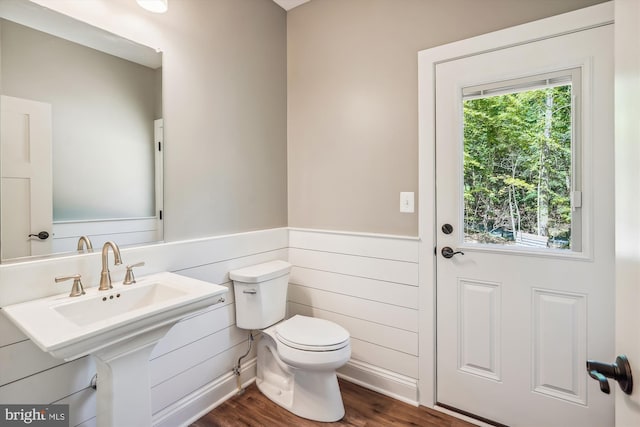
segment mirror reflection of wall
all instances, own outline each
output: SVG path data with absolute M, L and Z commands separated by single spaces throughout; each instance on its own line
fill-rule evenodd
M 158 230 L 149 230 L 157 222 L 156 177 L 157 150 L 154 121 L 162 118 L 161 81 L 161 67 L 153 68 L 124 59 L 0 18 L 0 71 L 3 102 L 15 98 L 51 105 L 51 158 L 52 226 L 49 232 L 53 234 L 50 252 L 74 251 L 78 236 L 93 234 L 94 245 L 119 235 L 118 244 L 136 244 L 161 240 Z M 2 236 L 2 259 L 43 254 L 41 241 L 27 242 L 32 248 L 18 249 L 23 242 L 11 243 L 3 231 Z M 13 200 L 4 200 L 11 193 L 6 188 L 2 195 L 2 206 L 14 205 Z M 24 231 L 14 231 L 18 234 L 13 239 L 25 239 Z M 10 224 L 2 223 L 0 229 L 17 228 Z M 43 224 L 26 234 L 40 232 Z M 2 221 L 7 222 L 10 215 L 3 212 Z M 3 148 L 8 138 L 3 134 Z

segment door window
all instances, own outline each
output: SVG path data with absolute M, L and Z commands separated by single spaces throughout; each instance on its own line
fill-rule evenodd
M 463 161 L 464 183 L 463 201 L 464 243 L 520 247 L 549 248 L 581 252 L 581 198 L 580 183 L 578 118 L 577 109 L 580 86 L 580 69 L 574 69 L 526 78 L 464 88 L 462 92 L 463 132 L 464 157 Z

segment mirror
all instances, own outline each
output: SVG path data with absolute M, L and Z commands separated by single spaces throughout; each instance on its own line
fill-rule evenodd
M 106 240 L 115 240 L 121 247 L 162 241 L 162 146 L 163 138 L 161 53 L 30 2 L 21 0 L 0 0 L 0 249 L 2 262 L 28 259 L 32 257 L 78 251 L 80 236 L 87 236 L 98 251 Z

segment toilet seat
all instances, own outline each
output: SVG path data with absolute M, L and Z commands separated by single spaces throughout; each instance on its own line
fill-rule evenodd
M 322 319 L 297 315 L 275 326 L 275 335 L 278 341 L 287 346 L 296 349 L 306 351 L 324 352 L 338 350 L 348 345 L 350 341 L 349 333 L 342 327 L 332 322 Z

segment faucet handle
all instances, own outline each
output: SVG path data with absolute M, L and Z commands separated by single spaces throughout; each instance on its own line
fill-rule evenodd
M 135 277 L 133 272 L 133 268 L 143 266 L 145 265 L 145 262 L 138 262 L 138 263 L 126 266 L 126 272 L 125 277 L 123 281 L 123 285 L 129 285 L 135 283 L 136 283 Z
M 57 277 L 54 279 L 56 283 L 73 279 L 74 280 L 71 291 L 69 295 L 71 297 L 77 297 L 85 294 L 84 288 L 81 282 L 81 274 L 76 274 L 76 275 Z

